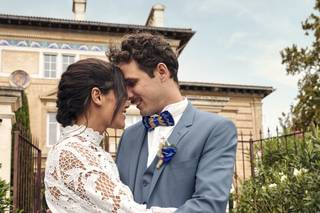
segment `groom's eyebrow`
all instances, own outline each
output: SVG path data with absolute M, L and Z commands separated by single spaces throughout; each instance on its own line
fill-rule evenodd
M 125 82 L 126 86 L 131 87 L 135 86 L 135 85 L 138 81 L 138 79 L 131 78 L 127 78 L 126 80 L 125 78 Z

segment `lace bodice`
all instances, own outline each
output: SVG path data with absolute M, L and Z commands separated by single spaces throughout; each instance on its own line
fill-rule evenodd
M 132 194 L 129 188 L 120 181 L 118 170 L 110 154 L 104 151 L 99 145 L 103 136 L 89 128 L 82 126 L 73 125 L 61 129 L 61 137 L 55 146 L 52 147 L 48 154 L 45 175 L 45 192 L 47 204 L 53 213 L 74 212 L 78 213 L 87 212 L 137 213 L 149 212 L 160 213 L 174 212 L 175 208 L 165 208 L 153 207 L 147 210 L 145 205 L 141 205 L 134 202 Z

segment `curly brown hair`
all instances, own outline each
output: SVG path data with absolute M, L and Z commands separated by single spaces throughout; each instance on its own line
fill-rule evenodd
M 164 63 L 167 67 L 170 72 L 171 76 L 176 83 L 178 83 L 178 79 L 177 74 L 179 65 L 178 63 L 177 56 L 171 47 L 169 43 L 165 40 L 163 36 L 149 34 L 151 33 L 138 33 L 126 35 L 121 43 L 120 49 L 115 48 L 111 48 L 107 55 L 110 61 L 116 64 L 129 63 L 133 60 L 138 64 L 139 68 L 148 74 L 152 79 L 154 76 L 154 71 L 156 67 L 159 63 Z

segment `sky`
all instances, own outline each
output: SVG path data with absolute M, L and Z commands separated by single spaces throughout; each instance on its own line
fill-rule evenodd
M 286 75 L 285 66 L 281 64 L 280 51 L 293 44 L 303 47 L 311 43 L 312 38 L 305 36 L 300 24 L 312 13 L 315 0 L 199 0 L 134 0 L 87 0 L 86 19 L 90 21 L 99 21 L 112 23 L 135 24 L 144 25 L 153 4 L 159 3 L 166 6 L 164 23 L 165 27 L 192 28 L 196 33 L 183 51 L 179 58 L 179 80 L 188 81 L 267 86 L 271 86 L 276 90 L 271 94 L 263 99 L 263 127 L 265 131 L 269 127 L 273 132 L 282 112 L 289 113 L 290 105 L 294 103 L 297 92 L 297 81 L 298 77 Z M 49 17 L 73 19 L 72 0 L 56 0 L 52 1 L 46 0 L 0 0 L 0 13 L 20 15 Z

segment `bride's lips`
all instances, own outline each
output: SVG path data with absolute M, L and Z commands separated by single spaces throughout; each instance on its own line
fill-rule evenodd
M 125 117 L 126 115 L 126 109 L 129 108 L 130 104 L 130 101 L 126 101 L 124 105 L 124 107 L 122 113 Z

